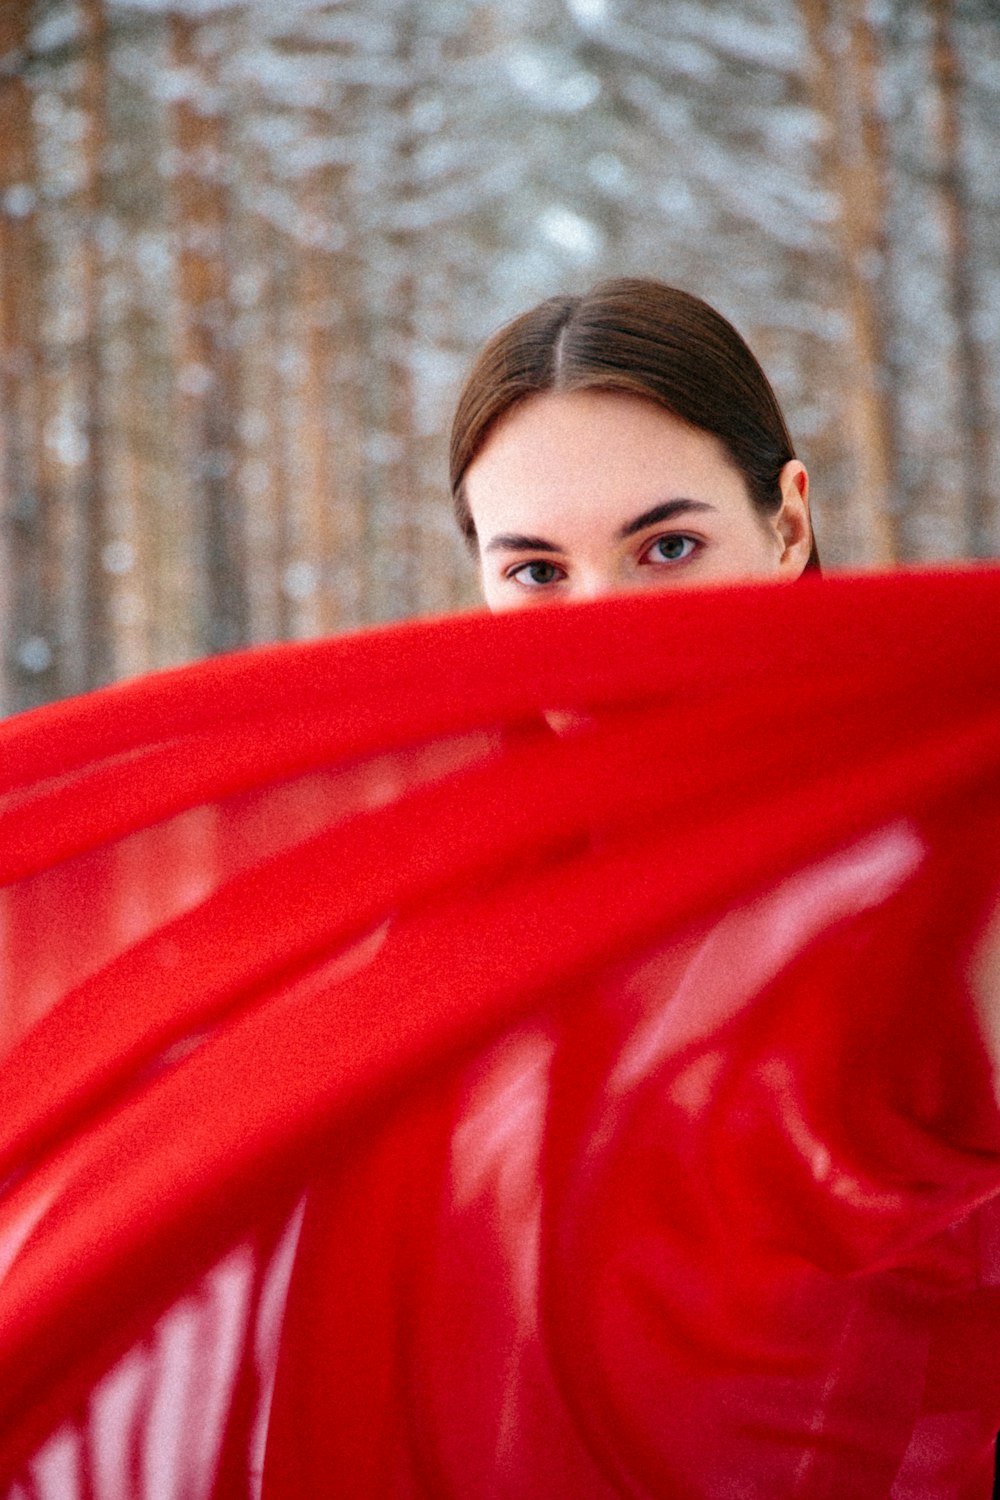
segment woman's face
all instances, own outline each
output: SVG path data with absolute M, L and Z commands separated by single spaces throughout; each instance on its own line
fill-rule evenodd
M 688 426 L 651 401 L 627 394 L 583 390 L 567 394 L 545 393 L 525 400 L 503 418 L 467 471 L 464 488 L 477 533 L 484 598 L 494 611 L 558 600 L 582 600 L 622 591 L 719 583 L 738 579 L 795 578 L 803 571 L 810 549 L 807 472 L 797 460 L 787 463 L 780 476 L 782 507 L 770 516 L 753 507 L 744 481 L 715 437 Z

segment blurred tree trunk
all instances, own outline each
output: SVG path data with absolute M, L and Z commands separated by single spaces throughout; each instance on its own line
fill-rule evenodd
M 284 637 L 284 601 L 280 585 L 283 498 L 289 491 L 289 477 L 284 466 L 285 448 L 278 352 L 282 337 L 282 289 L 286 279 L 282 238 L 262 213 L 248 212 L 244 223 L 242 267 L 238 278 L 240 387 L 243 402 L 240 433 L 241 461 L 236 479 L 245 517 L 248 571 L 247 596 L 252 640 L 260 642 Z M 242 155 L 237 158 L 237 171 L 245 169 Z
M 30 16 L 25 5 L 0 6 L 0 55 L 9 63 L 0 87 L 0 393 L 3 422 L 3 506 L 5 565 L 0 571 L 0 587 L 4 593 L 4 639 L 10 674 L 9 711 L 31 706 L 54 696 L 58 690 L 50 562 L 51 505 L 41 485 L 40 458 L 42 447 L 39 356 L 40 334 L 39 240 L 37 230 L 37 195 L 30 93 L 22 70 Z
M 345 240 L 344 167 L 324 164 L 308 170 L 300 189 L 301 214 L 290 320 L 298 364 L 286 427 L 287 467 L 292 477 L 286 510 L 285 545 L 281 577 L 287 616 L 286 632 L 294 639 L 344 629 L 352 617 L 337 585 L 343 571 L 361 568 L 363 530 L 357 468 L 349 459 L 360 457 L 361 433 L 356 429 L 347 433 L 347 411 L 335 418 L 334 407 L 340 398 L 335 389 L 336 339 L 345 335 L 344 315 L 354 302 L 353 257 L 341 254 Z M 327 111 L 311 110 L 308 119 L 311 141 L 331 138 L 333 121 Z M 342 132 L 346 124 L 342 105 L 339 123 Z
M 416 324 L 417 272 L 414 263 L 419 251 L 407 231 L 390 235 L 390 253 L 398 269 L 393 283 L 392 314 L 385 350 L 387 386 L 387 431 L 391 439 L 385 473 L 386 493 L 383 499 L 387 512 L 396 518 L 390 547 L 398 548 L 393 597 L 386 602 L 391 617 L 402 618 L 421 612 L 422 575 L 427 563 L 423 545 L 420 473 L 417 461 L 419 440 L 415 422 L 415 385 L 413 364 L 419 336 Z
M 106 87 L 109 149 L 105 161 L 101 223 L 103 324 L 102 355 L 104 488 L 102 566 L 117 678 L 188 658 L 203 647 L 193 623 L 189 558 L 191 529 L 170 417 L 172 401 L 170 263 L 166 246 L 164 186 L 160 166 L 165 157 L 165 108 L 148 94 L 135 74 L 135 35 L 130 24 L 104 2 L 109 18 L 106 45 Z M 166 29 L 161 19 L 152 15 L 142 26 L 143 64 L 161 76 L 169 56 Z
M 364 383 L 367 334 L 358 257 L 345 234 L 345 244 L 336 252 L 336 303 L 335 346 L 331 350 L 329 469 L 327 476 L 331 585 L 340 629 L 372 618 L 369 602 L 371 559 L 366 553 L 365 471 L 366 467 Z M 348 215 L 346 191 L 334 201 L 339 208 L 339 225 Z
M 84 182 L 81 197 L 82 238 L 80 247 L 81 287 L 81 310 L 84 327 L 79 385 L 87 453 L 80 472 L 75 508 L 77 518 L 72 543 L 80 575 L 75 591 L 81 599 L 78 690 L 111 681 L 117 673 L 109 610 L 109 578 L 105 548 L 112 541 L 107 517 L 105 388 L 102 364 L 102 272 L 97 230 L 103 203 L 103 162 L 106 145 L 106 21 L 104 0 L 82 0 L 81 13 L 83 24 L 83 82 L 80 103 L 87 129 L 83 141 Z
M 888 565 L 899 558 L 897 432 L 887 361 L 888 308 L 885 293 L 888 255 L 886 171 L 888 150 L 877 106 L 877 57 L 875 37 L 862 0 L 801 0 L 810 48 L 816 104 L 827 131 L 822 151 L 824 176 L 837 204 L 837 225 L 843 266 L 844 300 L 850 324 L 851 354 L 847 372 L 846 415 L 855 466 L 850 523 L 865 551 L 858 561 Z
M 931 0 L 933 23 L 933 70 L 937 96 L 938 168 L 938 193 L 944 237 L 945 261 L 944 273 L 949 295 L 949 309 L 954 328 L 959 454 L 965 514 L 965 552 L 981 559 L 993 554 L 998 540 L 994 510 L 996 498 L 991 491 L 991 450 L 987 379 L 981 349 L 975 333 L 975 291 L 971 260 L 969 214 L 963 159 L 960 74 L 953 33 L 954 0 Z
M 322 228 L 319 208 L 324 172 L 313 172 L 302 190 L 303 230 L 306 241 L 297 256 L 292 325 L 296 364 L 286 432 L 292 480 L 286 499 L 285 543 L 280 582 L 286 605 L 286 634 L 296 640 L 335 629 L 336 613 L 326 582 L 327 565 L 331 556 L 333 529 L 331 524 L 334 498 L 330 491 L 331 454 L 329 441 L 330 381 L 329 313 L 331 266 L 329 255 L 309 239 Z
M 383 302 L 382 316 L 372 321 L 369 347 L 377 377 L 371 384 L 368 412 L 369 482 L 378 488 L 369 495 L 369 558 L 368 602 L 371 618 L 404 618 L 417 612 L 420 589 L 420 496 L 414 400 L 414 356 L 418 340 L 415 313 L 422 256 L 419 236 L 414 234 L 409 221 L 418 191 L 414 173 L 414 133 L 411 114 L 415 103 L 419 20 L 413 6 L 395 0 L 386 17 L 392 53 L 384 59 L 387 72 L 395 81 L 377 100 L 378 118 L 368 115 L 370 136 L 378 142 L 378 163 L 370 202 L 364 205 L 370 239 L 375 251 L 366 288 L 367 300 L 371 301 L 371 269 L 376 272 Z
M 179 158 L 175 184 L 175 221 L 178 240 L 178 380 L 180 388 L 181 450 L 185 458 L 185 479 L 190 491 L 203 590 L 203 646 L 212 653 L 247 644 L 251 638 L 246 569 L 247 554 L 245 530 L 235 482 L 239 454 L 234 419 L 239 406 L 231 330 L 228 177 L 231 167 L 216 78 L 205 78 L 196 96 L 190 82 L 206 67 L 196 48 L 198 22 L 176 13 L 171 18 L 174 68 L 188 88 L 175 107 L 176 144 Z

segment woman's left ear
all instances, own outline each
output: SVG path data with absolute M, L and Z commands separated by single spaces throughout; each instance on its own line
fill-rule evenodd
M 788 580 L 798 578 L 805 569 L 812 546 L 812 535 L 809 511 L 809 480 L 806 468 L 798 459 L 787 461 L 780 472 L 778 480 L 782 501 L 780 508 L 773 518 L 773 524 L 783 546 L 778 565 L 779 574 Z

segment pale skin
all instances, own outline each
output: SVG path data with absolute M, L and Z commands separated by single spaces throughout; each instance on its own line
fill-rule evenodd
M 526 607 L 552 601 L 579 601 L 643 589 L 770 579 L 790 581 L 801 575 L 811 548 L 807 471 L 797 459 L 787 462 L 780 474 L 781 506 L 767 515 L 752 504 L 745 481 L 716 438 L 682 422 L 649 399 L 622 393 L 589 390 L 569 393 L 545 392 L 519 403 L 501 420 L 467 471 L 464 487 L 478 537 L 481 584 L 485 602 L 492 611 Z

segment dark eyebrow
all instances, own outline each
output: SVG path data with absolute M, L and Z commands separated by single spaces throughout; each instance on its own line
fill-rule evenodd
M 623 540 L 650 526 L 685 513 L 715 511 L 715 507 L 706 502 L 685 498 L 678 498 L 656 504 L 621 527 L 617 535 Z M 483 551 L 530 551 L 548 553 L 559 553 L 562 549 L 555 544 L 543 538 L 523 534 L 504 533 L 493 536 Z
M 510 550 L 533 551 L 552 553 L 558 553 L 561 549 L 553 543 L 541 538 L 519 534 L 497 534 L 486 545 L 484 551 Z
M 618 535 L 622 539 L 632 536 L 650 526 L 666 520 L 670 520 L 684 513 L 713 511 L 717 509 L 709 503 L 685 498 L 677 498 L 656 505 L 636 517 L 620 528 Z

